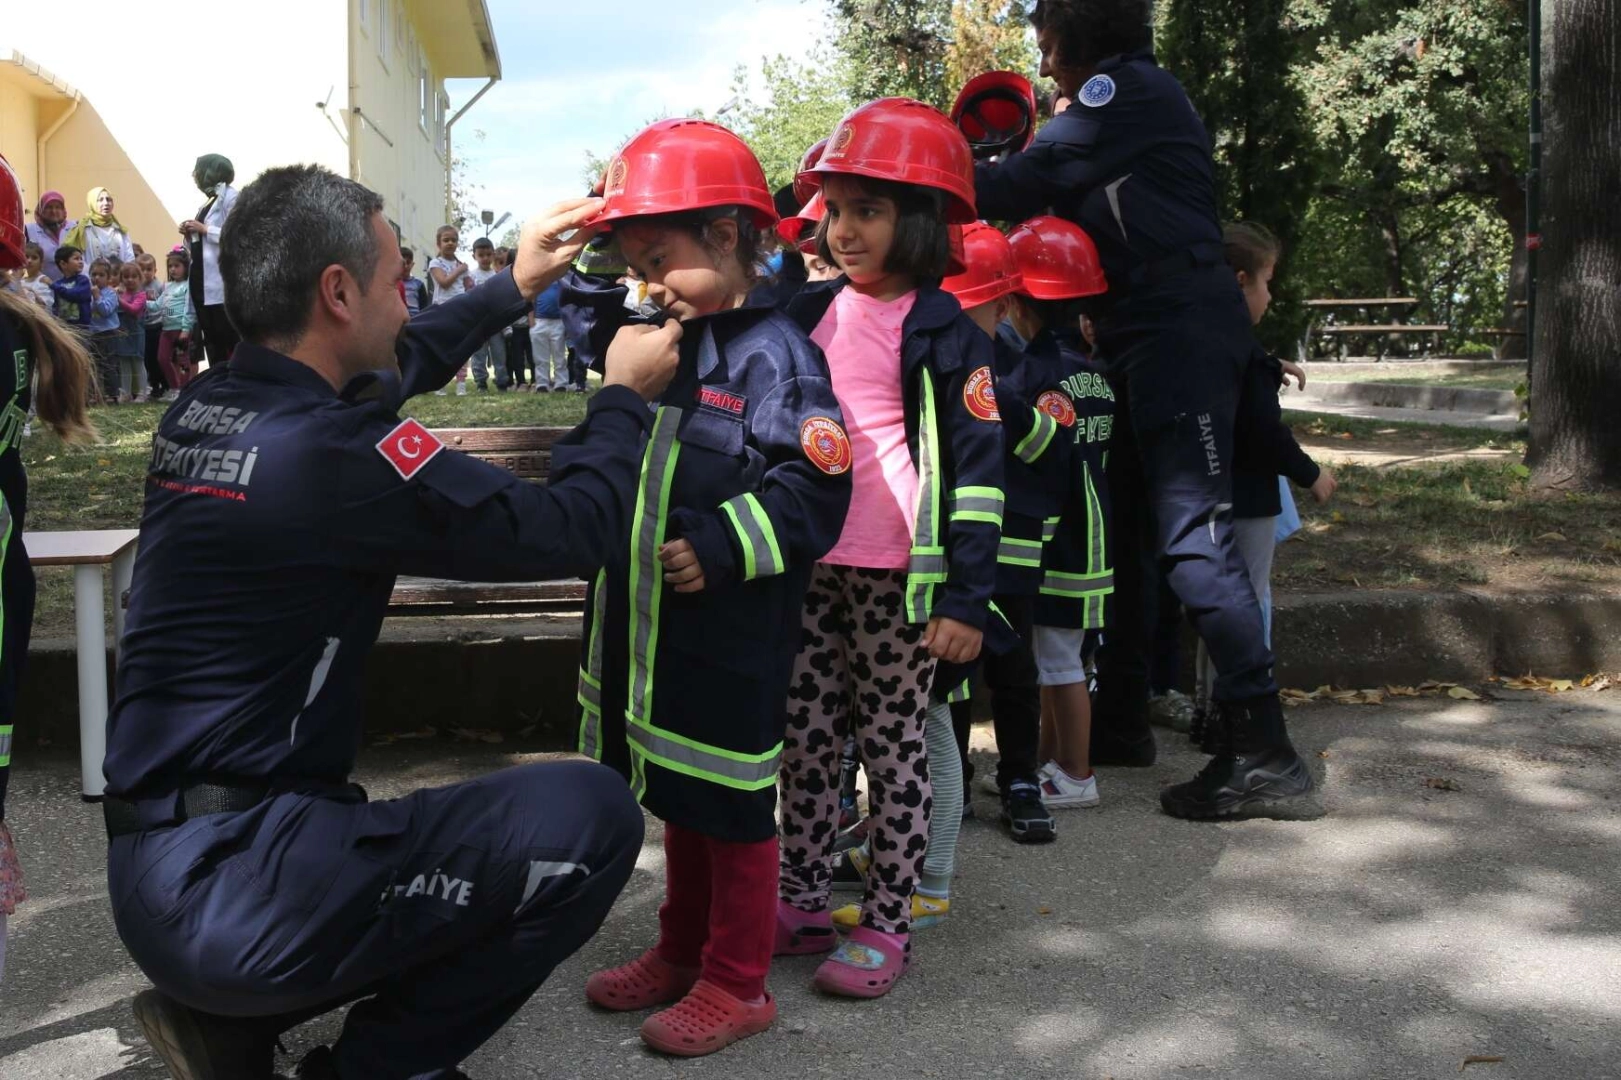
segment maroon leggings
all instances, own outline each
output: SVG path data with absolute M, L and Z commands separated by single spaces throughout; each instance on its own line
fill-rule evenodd
M 701 967 L 701 978 L 749 1002 L 763 996 L 775 940 L 778 857 L 777 839 L 745 843 L 724 841 L 666 822 L 664 834 L 667 894 L 659 913 L 661 933 L 656 950 L 661 959 L 681 967 Z

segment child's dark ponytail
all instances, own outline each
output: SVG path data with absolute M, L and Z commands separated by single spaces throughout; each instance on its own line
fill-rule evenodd
M 94 364 L 81 338 L 38 304 L 8 291 L 0 291 L 0 315 L 27 332 L 29 354 L 35 367 L 37 379 L 33 402 L 38 415 L 65 443 L 92 443 L 98 434 L 88 418 L 86 402 L 93 379 Z

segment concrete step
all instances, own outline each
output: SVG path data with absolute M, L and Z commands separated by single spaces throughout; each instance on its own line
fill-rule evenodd
M 1280 685 L 1311 688 L 1324 684 L 1359 688 L 1437 680 L 1472 681 L 1494 674 L 1545 673 L 1567 677 L 1621 668 L 1621 594 L 1506 595 L 1476 591 L 1441 592 L 1367 591 L 1277 595 L 1273 632 Z M 365 708 L 368 733 L 407 732 L 427 726 L 527 733 L 551 748 L 572 748 L 576 737 L 575 698 L 580 649 L 580 619 L 563 617 L 543 619 L 389 619 L 367 662 Z M 44 640 L 32 647 L 16 710 L 19 745 L 29 745 L 42 736 L 61 746 L 78 745 L 75 655 L 72 640 Z
M 1307 389 L 1293 396 L 1301 408 L 1311 408 L 1309 403 L 1363 405 L 1372 407 L 1472 413 L 1482 415 L 1518 415 L 1519 400 L 1512 391 L 1504 391 L 1457 387 L 1431 386 L 1380 381 L 1358 382 L 1311 381 L 1308 375 Z

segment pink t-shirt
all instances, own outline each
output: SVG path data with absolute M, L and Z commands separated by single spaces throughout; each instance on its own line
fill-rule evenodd
M 915 291 L 889 302 L 874 300 L 847 286 L 839 292 L 811 336 L 828 360 L 834 393 L 840 405 L 852 447 L 852 498 L 841 537 L 822 561 L 828 564 L 893 570 L 907 568 L 915 520 L 918 477 L 907 445 L 900 350 L 903 322 L 916 300 Z

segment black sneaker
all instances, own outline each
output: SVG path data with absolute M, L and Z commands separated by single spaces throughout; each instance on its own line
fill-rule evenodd
M 1193 780 L 1164 789 L 1159 796 L 1165 813 L 1184 819 L 1205 820 L 1238 817 L 1265 817 L 1292 820 L 1306 820 L 1323 816 L 1324 810 L 1315 790 L 1315 783 L 1307 766 L 1291 746 L 1243 754 L 1223 753 L 1213 757 Z
M 149 1044 L 168 1069 L 173 1080 L 277 1080 L 273 1067 L 275 1038 L 220 1017 L 200 1013 L 154 989 L 140 992 L 133 1001 L 133 1012 Z
M 1039 786 L 1032 780 L 1025 779 L 1012 782 L 1001 797 L 1001 819 L 1017 843 L 1046 843 L 1056 839 L 1056 822 L 1041 800 Z

